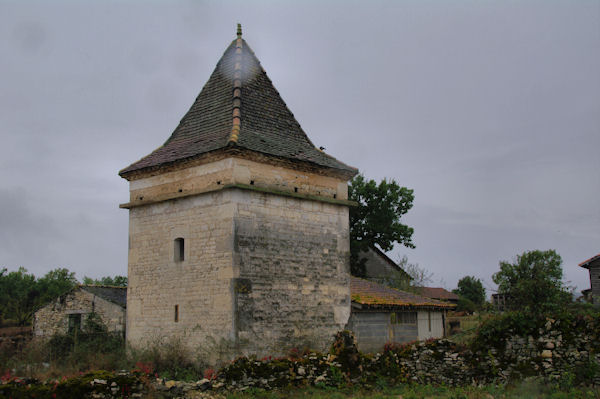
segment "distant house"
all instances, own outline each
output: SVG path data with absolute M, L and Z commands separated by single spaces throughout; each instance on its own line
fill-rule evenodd
M 362 253 L 362 257 L 366 259 L 365 264 L 365 278 L 371 281 L 386 285 L 407 285 L 413 278 L 407 273 L 396 263 L 385 254 L 385 253 L 374 246 L 371 246 L 368 251 Z
M 492 304 L 496 310 L 500 311 L 504 311 L 508 309 L 509 300 L 510 298 L 509 294 L 503 293 L 494 293 L 491 297 Z
M 386 342 L 407 342 L 432 338 L 439 338 L 445 336 L 445 327 L 446 311 L 454 308 L 456 305 L 412 294 L 359 278 L 351 277 L 350 285 L 352 309 L 350 319 L 348 323 L 348 329 L 352 330 L 357 340 L 358 348 L 364 352 L 373 352 L 380 351 Z
M 35 312 L 33 320 L 33 337 L 47 337 L 57 334 L 64 334 L 71 333 L 82 328 L 87 317 L 92 313 L 98 315 L 109 331 L 125 333 L 127 287 L 80 285 L 57 298 L 52 302 Z
M 592 303 L 595 305 L 600 305 L 600 254 L 598 254 L 593 257 L 586 260 L 580 263 L 579 266 L 588 269 L 590 278 L 590 289 L 583 291 L 584 296 Z
M 459 296 L 443 288 L 439 287 L 416 287 L 416 292 L 422 296 L 442 301 L 445 301 L 450 303 L 457 304 L 459 299 Z

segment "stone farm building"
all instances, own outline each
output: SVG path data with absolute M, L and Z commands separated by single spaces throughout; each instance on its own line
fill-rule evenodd
M 93 313 L 97 314 L 110 332 L 125 332 L 127 293 L 126 288 L 118 287 L 80 285 L 57 298 L 52 302 L 36 311 L 33 317 L 33 335 L 39 337 L 47 337 L 57 334 L 66 334 L 80 329 L 88 316 Z
M 238 28 L 237 38 L 228 46 L 201 92 L 166 142 L 156 150 L 118 173 L 129 182 L 130 198 L 122 207 L 129 210 L 129 235 L 127 313 L 127 340 L 131 345 L 140 346 L 157 335 L 183 336 L 190 347 L 200 347 L 209 339 L 228 342 L 237 354 L 276 354 L 295 346 L 308 345 L 321 350 L 328 346 L 336 332 L 348 326 L 351 309 L 349 262 L 349 207 L 347 183 L 358 171 L 314 146 L 282 99 Z

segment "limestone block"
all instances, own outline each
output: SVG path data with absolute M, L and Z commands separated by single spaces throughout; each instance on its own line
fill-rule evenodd
M 546 359 L 548 358 L 552 358 L 552 351 L 547 349 L 545 350 L 543 350 L 541 354 L 541 357 Z

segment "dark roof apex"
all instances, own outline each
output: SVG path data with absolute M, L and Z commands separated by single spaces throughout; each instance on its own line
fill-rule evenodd
M 598 254 L 584 261 L 579 264 L 580 267 L 588 268 L 589 269 L 592 263 L 600 260 L 600 254 Z
M 116 304 L 126 309 L 127 299 L 127 287 L 108 286 L 96 285 L 80 285 L 81 289 L 99 297 L 108 301 Z
M 196 158 L 207 153 L 234 147 L 275 157 L 312 165 L 322 169 L 334 169 L 351 176 L 357 173 L 356 169 L 347 165 L 328 155 L 314 146 L 292 114 L 260 64 L 254 53 L 242 37 L 241 27 L 238 23 L 237 36 L 227 48 L 209 79 L 192 105 L 172 134 L 164 144 L 150 154 L 120 171 L 120 175 L 126 178 L 131 172 L 150 170 L 165 165 Z

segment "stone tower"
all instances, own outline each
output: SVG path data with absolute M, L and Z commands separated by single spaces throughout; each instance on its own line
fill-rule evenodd
M 349 227 L 347 182 L 357 171 L 316 148 L 294 118 L 241 34 L 239 25 L 237 38 L 229 45 L 198 97 L 165 143 L 150 154 L 119 172 L 130 184 L 130 201 L 120 206 L 129 210 L 129 243 L 127 317 L 127 340 L 135 347 L 157 337 L 183 336 L 191 347 L 203 346 L 210 339 L 230 343 L 236 352 L 261 354 L 282 352 L 290 347 L 307 344 L 322 350 L 329 343 L 334 333 L 346 325 L 350 312 L 349 269 Z

